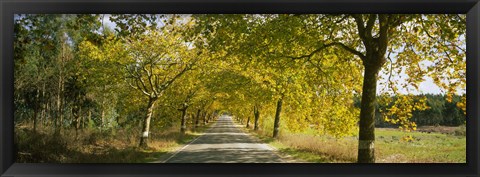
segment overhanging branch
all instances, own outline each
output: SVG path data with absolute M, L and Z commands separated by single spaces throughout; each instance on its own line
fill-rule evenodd
M 283 56 L 283 57 L 289 58 L 293 60 L 308 58 L 310 58 L 317 53 L 329 47 L 334 46 L 338 46 L 343 49 L 353 54 L 358 56 L 363 60 L 365 59 L 365 55 L 362 53 L 340 42 L 331 42 L 333 43 L 326 44 L 319 48 L 318 48 L 310 53 L 305 55 L 297 56 Z

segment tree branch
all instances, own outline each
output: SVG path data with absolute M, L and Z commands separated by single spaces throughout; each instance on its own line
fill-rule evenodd
M 367 26 L 365 28 L 364 35 L 368 38 L 372 38 L 372 30 L 374 26 L 375 22 L 375 21 L 377 18 L 377 14 L 371 14 L 369 17 L 368 21 L 367 22 Z
M 353 54 L 358 56 L 363 60 L 367 57 L 362 53 L 354 49 L 349 47 L 344 44 L 339 42 L 335 42 L 334 44 L 339 46 L 345 50 Z
M 181 76 L 187 71 L 191 69 L 191 66 L 189 65 L 187 65 L 181 72 L 176 75 L 171 79 L 170 80 L 165 82 L 162 86 L 163 91 L 165 89 L 172 83 Z
M 358 33 L 359 37 L 363 40 L 362 41 L 366 42 L 365 29 L 364 22 L 361 15 L 357 14 L 353 14 L 352 17 L 354 18 L 357 25 L 358 32 L 360 33 Z
M 308 58 L 310 58 L 315 54 L 319 52 L 328 47 L 335 45 L 336 44 L 331 43 L 330 44 L 326 44 L 319 48 L 318 48 L 310 53 L 306 55 L 296 56 L 283 56 L 283 57 L 292 59 L 293 60 Z
M 353 54 L 358 56 L 363 60 L 365 59 L 365 55 L 362 53 L 350 47 L 349 47 L 342 43 L 338 42 L 331 42 L 333 43 L 326 44 L 319 48 L 306 55 L 296 56 L 282 56 L 288 58 L 289 58 L 293 60 L 308 58 L 310 58 L 317 53 L 331 46 L 338 46 L 347 51 Z

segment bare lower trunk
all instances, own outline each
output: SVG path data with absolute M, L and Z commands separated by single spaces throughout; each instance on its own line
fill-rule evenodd
M 256 106 L 254 106 L 254 117 L 255 115 L 254 122 L 254 130 L 258 130 L 258 123 L 260 115 L 259 108 Z
M 181 130 L 180 128 L 181 133 L 185 133 L 186 129 L 186 114 L 187 108 L 185 108 L 180 111 L 182 111 L 181 124 Z
M 199 125 L 199 122 L 201 110 L 199 109 L 198 108 L 197 114 L 195 120 L 195 127 L 196 129 Z
M 85 125 L 84 127 L 85 123 L 85 118 L 84 113 L 81 112 L 81 116 L 80 123 L 81 121 L 80 126 L 81 127 L 79 128 L 84 129 Z
M 46 121 L 47 121 L 46 116 L 47 113 L 46 113 L 48 109 L 47 102 L 46 104 L 44 100 L 43 99 L 41 105 L 40 122 L 40 126 L 44 126 Z M 42 89 L 42 95 L 41 93 L 42 97 L 40 98 L 45 99 L 45 89 L 46 85 L 44 82 Z
M 104 121 L 105 117 L 105 112 L 104 108 L 100 108 L 102 109 L 101 114 L 101 119 L 100 126 L 102 130 L 103 130 L 105 119 Z
M 144 119 L 142 131 L 142 135 L 140 139 L 139 147 L 144 148 L 148 148 L 148 144 L 149 130 L 150 123 L 153 112 L 153 108 L 156 101 L 156 98 L 150 98 L 147 107 L 147 111 L 146 115 Z
M 280 117 L 282 106 L 282 101 L 283 101 L 281 97 L 277 102 L 277 106 L 276 111 L 274 124 L 273 137 L 273 138 L 277 138 L 279 134 L 280 124 Z
M 202 118 L 203 116 L 203 125 L 206 126 L 207 122 L 206 118 L 207 114 L 208 113 L 204 112 Z
M 374 67 L 370 67 L 366 66 L 364 73 L 363 90 L 361 103 L 359 135 L 358 154 L 358 163 L 374 163 L 375 161 L 374 145 L 375 137 L 375 113 L 376 93 L 377 77 L 379 69 L 377 69 Z
M 80 122 L 79 109 L 77 106 L 74 106 L 72 109 L 73 122 L 75 130 L 75 139 L 79 138 L 78 137 L 78 131 Z
M 41 126 L 43 126 L 46 120 L 45 121 L 46 114 L 46 110 L 47 108 L 44 103 L 43 105 L 42 103 L 40 115 L 40 121 L 39 119 L 40 125 Z
M 88 121 L 87 126 L 91 125 L 90 124 L 92 116 L 92 111 L 90 108 L 88 115 Z M 89 127 L 89 128 L 90 128 L 91 127 Z
M 40 105 L 39 100 L 40 92 L 37 88 L 35 92 L 36 93 L 35 95 L 34 104 L 34 108 L 33 125 L 33 131 L 36 132 L 37 130 L 38 117 L 38 113 L 40 109 Z
M 46 126 L 50 126 L 52 124 L 51 115 L 50 102 L 47 102 L 46 104 L 45 115 L 44 113 L 45 119 L 45 124 Z
M 249 128 L 250 120 L 250 116 L 248 116 L 247 119 L 246 128 Z
M 56 112 L 54 125 L 55 127 L 55 134 L 59 134 L 60 130 L 60 123 L 62 118 L 61 99 L 61 93 L 62 95 L 61 88 L 61 80 L 59 77 L 58 84 L 58 91 L 56 101 Z
M 63 47 L 63 43 L 62 45 L 62 56 L 60 60 L 60 67 L 58 79 L 57 91 L 56 106 L 55 125 L 55 134 L 59 134 L 62 128 L 63 124 L 63 107 L 62 102 L 63 88 L 63 71 L 62 73 L 64 56 Z
M 37 130 L 37 125 L 38 113 L 38 109 L 36 109 L 34 110 L 33 125 L 33 131 L 36 132 Z
M 208 124 L 210 120 L 210 115 L 208 112 L 205 117 L 205 123 Z

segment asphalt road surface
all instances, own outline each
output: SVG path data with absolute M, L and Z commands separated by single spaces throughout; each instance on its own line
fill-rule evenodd
M 168 163 L 280 163 L 284 162 L 279 156 L 275 154 L 273 149 L 266 144 L 257 142 L 249 135 L 245 133 L 235 124 L 230 116 L 221 116 L 211 128 L 206 131 L 206 133 L 180 149 L 170 157 L 163 162 Z

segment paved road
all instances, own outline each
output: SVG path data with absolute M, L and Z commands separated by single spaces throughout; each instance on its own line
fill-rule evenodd
M 238 126 L 234 124 L 230 116 L 221 116 L 211 128 L 206 131 L 206 133 L 182 148 L 165 161 L 165 163 L 280 163 L 284 162 L 281 158 L 274 153 L 272 148 L 265 144 L 256 142 L 250 135 L 244 133 Z

